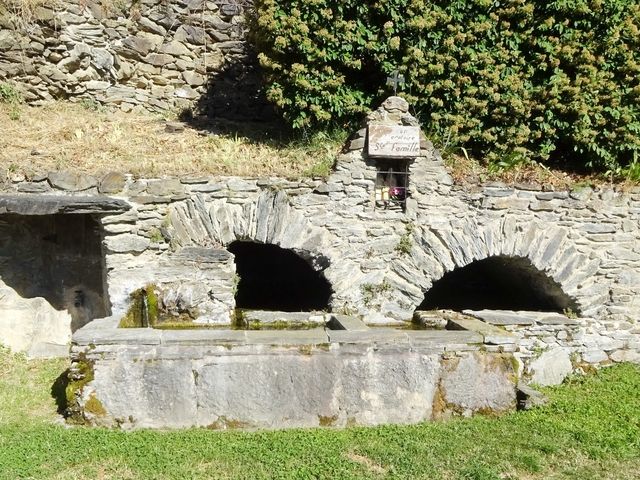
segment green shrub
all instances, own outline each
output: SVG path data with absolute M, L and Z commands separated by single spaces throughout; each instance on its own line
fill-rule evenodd
M 20 118 L 21 112 L 20 106 L 23 101 L 22 94 L 11 84 L 2 82 L 4 83 L 0 83 L 0 104 L 6 104 L 8 107 L 7 113 L 11 120 L 17 120 Z
M 22 97 L 18 90 L 12 85 L 8 83 L 0 83 L 0 103 L 13 104 L 18 104 L 22 102 Z
M 391 92 L 385 85 L 386 78 L 397 68 L 406 78 L 402 95 L 413 104 L 424 125 L 433 135 L 448 138 L 492 162 L 513 165 L 523 161 L 570 160 L 587 167 L 615 171 L 640 160 L 640 4 L 635 0 L 558 0 L 544 3 L 531 0 L 464 0 L 452 1 L 398 0 L 367 2 L 360 0 L 255 0 L 254 38 L 267 79 L 267 96 L 295 128 L 305 128 L 356 119 Z

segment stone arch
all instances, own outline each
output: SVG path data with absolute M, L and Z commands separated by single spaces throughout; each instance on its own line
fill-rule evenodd
M 304 215 L 291 206 L 288 195 L 283 191 L 264 190 L 256 194 L 255 200 L 242 204 L 233 203 L 227 198 L 209 200 L 202 195 L 196 195 L 174 206 L 169 212 L 172 240 L 177 246 L 196 245 L 203 246 L 220 245 L 225 246 L 237 240 L 242 240 L 275 245 L 296 251 L 308 260 L 317 263 L 319 268 L 325 267 L 322 258 L 330 245 L 330 238 L 326 231 L 312 225 Z
M 442 278 L 446 273 L 490 257 L 525 258 L 534 267 L 559 285 L 563 292 L 570 297 L 579 311 L 586 315 L 594 315 L 608 296 L 608 287 L 596 281 L 593 277 L 600 267 L 601 259 L 580 251 L 569 236 L 567 229 L 559 226 L 535 222 L 522 221 L 511 216 L 504 217 L 483 223 L 472 217 L 436 225 L 426 225 L 415 227 L 413 234 L 413 244 L 410 254 L 403 257 L 392 268 L 393 273 L 403 278 L 405 282 L 413 283 L 416 288 L 406 293 L 412 305 L 417 306 L 421 303 L 424 295 L 436 281 Z
M 245 203 L 234 203 L 232 198 L 209 199 L 203 195 L 196 195 L 171 207 L 168 213 L 170 234 L 173 244 L 178 247 L 194 245 L 201 246 L 228 246 L 237 241 L 271 245 L 293 252 L 304 260 L 317 272 L 321 272 L 335 293 L 334 281 L 339 282 L 341 278 L 339 274 L 343 267 L 336 268 L 335 256 L 337 252 L 331 248 L 331 237 L 327 230 L 312 225 L 304 214 L 292 207 L 289 198 L 285 191 L 263 190 L 256 193 L 253 199 Z
M 554 311 L 560 313 L 568 309 L 574 311 L 578 310 L 574 300 L 566 294 L 556 282 L 543 272 L 534 267 L 527 258 L 519 256 L 506 256 L 500 255 L 474 261 L 463 267 L 456 268 L 446 273 L 438 280 L 434 281 L 432 287 L 426 293 L 423 301 L 417 309 L 422 310 L 446 309 L 458 311 L 490 309 L 495 310 Z

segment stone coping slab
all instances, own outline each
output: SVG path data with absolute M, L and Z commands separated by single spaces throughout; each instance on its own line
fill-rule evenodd
M 305 345 L 369 345 L 395 347 L 402 349 L 421 348 L 431 348 L 440 351 L 456 349 L 469 345 L 482 344 L 485 339 L 482 334 L 473 331 L 455 330 L 404 330 L 386 327 L 381 327 L 353 330 L 332 330 L 322 327 L 306 330 L 242 330 L 220 329 L 166 330 L 147 328 L 118 328 L 118 317 L 114 316 L 95 320 L 74 333 L 72 341 L 75 346 L 109 345 L 174 345 L 187 346 L 246 345 L 298 346 Z
M 457 349 L 469 345 L 477 345 L 483 343 L 483 337 L 478 332 L 459 330 L 419 330 L 415 331 L 406 331 L 408 340 L 411 346 L 415 348 L 419 347 L 438 346 L 443 346 L 447 350 Z
M 365 331 L 371 329 L 363 321 L 357 318 L 351 316 L 336 314 L 330 314 L 329 319 L 327 322 L 327 327 L 333 330 Z
M 448 327 L 449 329 L 475 332 L 482 336 L 484 343 L 494 345 L 513 344 L 517 344 L 517 337 L 514 335 L 502 329 L 478 319 L 470 317 L 462 317 L 458 318 L 450 318 L 448 321 Z
M 533 325 L 535 321 L 531 316 L 521 315 L 517 312 L 500 310 L 482 310 L 478 311 L 470 310 L 463 310 L 463 314 L 476 318 L 493 325 L 500 325 L 504 326 L 509 325 Z
M 330 343 L 352 343 L 356 344 L 361 343 L 398 344 L 404 344 L 408 346 L 408 337 L 405 331 L 389 328 L 373 328 L 366 331 L 332 330 L 327 331 Z
M 74 333 L 72 337 L 72 343 L 79 345 L 95 345 L 99 344 L 106 345 L 114 345 L 118 344 L 129 345 L 157 345 L 161 344 L 162 332 L 151 328 L 145 329 L 123 329 L 119 328 L 111 329 L 102 329 L 86 330 L 83 328 Z
M 571 319 L 565 315 L 553 312 L 521 311 L 495 310 L 486 309 L 477 311 L 473 310 L 463 310 L 463 314 L 473 317 L 493 325 L 505 326 L 516 325 L 532 325 L 536 324 L 547 325 L 562 325 L 571 326 L 580 325 L 579 321 L 575 319 Z
M 314 345 L 326 343 L 330 341 L 327 333 L 324 328 L 316 328 L 318 329 L 285 331 L 282 330 L 244 331 L 247 344 L 291 345 Z
M 289 312 L 277 311 L 255 310 L 245 310 L 243 313 L 244 320 L 248 322 L 258 322 L 262 324 L 268 324 L 280 322 L 292 322 L 299 323 L 324 322 L 325 318 L 324 314 L 321 312 L 317 313 L 309 312 Z
M 131 207 L 128 203 L 122 200 L 99 195 L 89 196 L 55 195 L 28 195 L 6 194 L 0 196 L 0 213 L 4 213 L 24 215 L 80 214 L 116 214 L 128 211 Z
M 224 344 L 245 344 L 246 340 L 245 331 L 228 329 L 214 330 L 198 329 L 200 330 L 157 330 L 161 332 L 161 340 L 163 345 L 206 345 L 223 343 Z

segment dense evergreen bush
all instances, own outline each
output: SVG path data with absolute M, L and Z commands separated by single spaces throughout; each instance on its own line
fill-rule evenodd
M 423 123 L 434 134 L 449 138 L 491 161 L 506 165 L 525 160 L 547 161 L 550 157 L 617 172 L 623 167 L 640 168 L 640 4 L 637 0 L 560 0 L 545 2 L 530 0 L 463 0 L 437 1 L 415 0 L 255 0 L 256 13 L 254 33 L 268 84 L 268 98 L 278 106 L 286 119 L 295 127 L 303 128 L 356 118 L 390 92 L 384 79 L 397 68 L 407 79 L 401 93 L 414 105 Z

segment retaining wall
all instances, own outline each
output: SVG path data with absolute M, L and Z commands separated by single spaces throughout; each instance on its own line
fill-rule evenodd
M 261 94 L 261 82 L 255 55 L 247 43 L 246 10 L 251 3 L 238 0 L 189 0 L 179 1 L 149 0 L 116 2 L 109 0 L 88 1 L 56 0 L 35 8 L 31 14 L 0 7 L 0 81 L 9 81 L 17 86 L 28 103 L 37 104 L 61 98 L 67 98 L 117 106 L 126 112 L 135 108 L 178 111 L 196 106 L 198 111 L 214 116 L 227 118 L 260 119 L 270 115 L 270 110 Z

